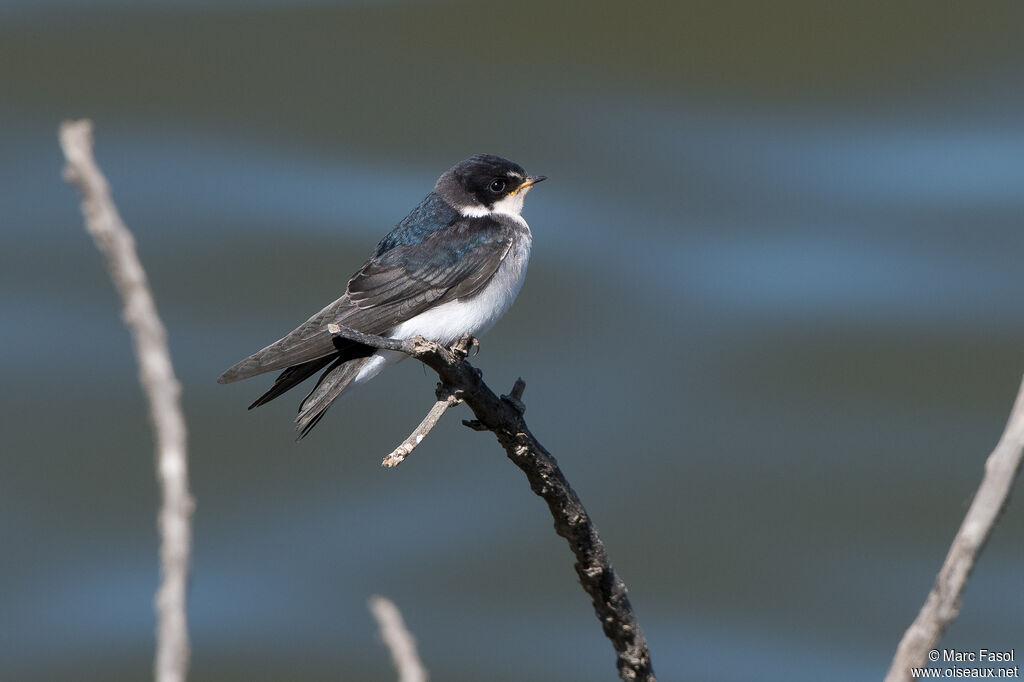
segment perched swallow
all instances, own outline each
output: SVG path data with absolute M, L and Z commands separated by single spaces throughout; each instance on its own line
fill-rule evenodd
M 332 402 L 349 389 L 368 380 L 406 356 L 394 351 L 380 351 L 355 342 L 336 343 L 326 327 L 333 323 L 371 334 L 403 339 L 419 336 L 448 345 L 467 333 L 477 337 L 489 329 L 509 308 L 523 284 L 532 242 L 531 230 L 520 214 L 529 188 L 547 178 L 527 175 L 521 166 L 495 155 L 477 155 L 460 162 L 439 177 L 432 192 L 380 241 L 370 259 L 349 279 L 345 293 L 287 335 L 231 367 L 217 381 L 229 383 L 282 368 L 272 387 L 249 407 L 261 406 L 324 369 L 316 384 L 300 405 L 296 426 L 302 438 L 319 422 Z

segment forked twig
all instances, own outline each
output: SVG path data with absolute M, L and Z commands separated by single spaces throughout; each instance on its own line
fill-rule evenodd
M 476 418 L 468 424 L 476 429 L 491 431 L 505 450 L 507 455 L 526 475 L 534 492 L 546 501 L 557 533 L 566 539 L 576 559 L 575 568 L 582 587 L 590 596 L 597 616 L 617 655 L 617 667 L 621 679 L 628 682 L 654 682 L 655 678 L 646 641 L 628 598 L 626 586 L 613 568 L 597 530 L 575 492 L 570 486 L 555 460 L 536 439 L 525 424 L 522 397 L 525 384 L 520 378 L 508 396 L 499 397 L 483 382 L 481 373 L 466 360 L 470 340 L 464 337 L 453 349 L 419 337 L 405 340 L 376 337 L 332 324 L 329 330 L 335 337 L 364 344 L 374 348 L 401 351 L 419 360 L 436 371 L 442 383 L 470 407 Z
M 410 453 L 420 444 L 449 408 L 461 402 L 461 400 L 450 393 L 446 398 L 438 400 L 431 408 L 429 412 L 408 438 L 382 460 L 382 466 L 390 468 L 401 464 Z

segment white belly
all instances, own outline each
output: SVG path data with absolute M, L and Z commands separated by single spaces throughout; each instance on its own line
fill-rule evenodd
M 532 236 L 528 229 L 517 239 L 495 273 L 482 290 L 470 298 L 453 300 L 430 309 L 398 325 L 389 332 L 389 337 L 404 339 L 420 336 L 446 345 L 452 343 L 468 332 L 478 337 L 490 329 L 507 311 L 518 294 L 524 281 L 532 243 Z M 387 366 L 404 359 L 407 355 L 394 351 L 378 351 L 362 368 L 352 383 L 358 384 L 369 380 Z

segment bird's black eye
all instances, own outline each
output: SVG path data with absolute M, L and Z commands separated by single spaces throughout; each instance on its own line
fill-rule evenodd
M 492 192 L 497 193 L 504 191 L 506 184 L 504 180 L 500 179 L 494 179 L 490 185 L 489 188 Z

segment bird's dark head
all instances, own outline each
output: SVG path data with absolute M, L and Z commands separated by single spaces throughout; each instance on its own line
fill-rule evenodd
M 546 176 L 529 176 L 519 164 L 494 155 L 483 154 L 473 156 L 455 165 L 439 178 L 434 191 L 465 216 L 482 216 L 494 212 L 518 216 L 521 212 L 525 195 L 533 185 L 544 180 Z

